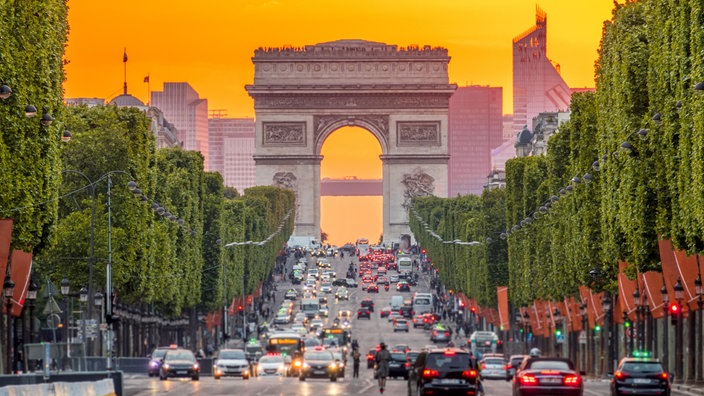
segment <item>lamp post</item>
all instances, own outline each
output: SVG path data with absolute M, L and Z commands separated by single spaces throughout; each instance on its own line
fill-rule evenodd
M 642 318 L 641 313 L 642 304 L 640 292 L 637 286 L 633 293 L 633 297 L 635 310 L 636 314 L 636 318 L 632 331 L 631 335 L 635 340 L 635 349 L 642 350 L 641 340 L 643 336 L 642 330 L 641 323 Z M 633 353 L 634 349 L 631 350 Z
M 587 368 L 588 366 L 589 343 L 588 318 L 587 303 L 585 302 L 580 305 L 580 312 L 582 324 L 582 331 L 584 335 L 584 341 L 580 343 L 583 345 L 582 350 L 582 359 L 580 359 L 581 363 L 582 370 L 588 372 Z M 580 341 L 582 339 L 580 336 Z
M 65 333 L 66 353 L 63 366 L 64 370 L 66 370 L 66 366 L 70 357 L 70 332 L 69 334 L 70 322 L 69 315 L 71 310 L 70 305 L 70 299 L 69 295 L 70 289 L 70 282 L 67 278 L 63 278 L 60 284 L 60 291 L 63 296 L 68 298 L 65 309 L 66 311 L 65 317 L 66 319 L 64 324 L 65 326 Z
M 550 343 L 555 345 L 555 349 L 560 349 L 560 352 L 557 353 L 558 356 L 562 356 L 563 354 L 561 350 L 563 343 L 559 342 L 562 335 L 562 318 L 560 310 L 557 307 L 553 312 L 553 319 L 555 326 L 555 335 L 554 339 L 552 338 L 554 342 Z M 557 344 L 560 344 L 560 347 L 558 348 Z
M 37 296 L 38 286 L 34 280 L 35 279 L 31 279 L 28 290 L 26 298 L 27 299 L 30 312 L 29 325 L 29 343 L 34 343 L 34 311 L 36 298 Z
M 84 361 L 85 363 L 85 359 L 87 342 L 86 343 L 87 338 L 84 313 L 86 304 L 88 300 L 88 290 L 86 287 L 82 287 L 79 292 L 79 299 L 81 306 L 80 318 L 81 322 L 81 340 L 83 344 L 84 348 L 83 355 Z M 85 364 L 84 369 L 85 371 Z
M 682 382 L 684 373 L 683 368 L 683 326 L 682 301 L 684 298 L 684 288 L 679 277 L 673 288 L 675 299 L 678 305 L 677 314 L 675 341 L 675 375 L 678 380 Z
M 609 373 L 613 372 L 613 363 L 614 355 L 612 338 L 612 319 L 613 313 L 611 312 L 612 306 L 612 301 L 611 296 L 609 292 L 605 292 L 605 296 L 602 302 L 602 306 L 604 314 L 604 327 L 605 329 L 604 334 L 606 338 L 607 358 L 607 362 L 605 375 Z
M 698 298 L 697 304 L 698 308 L 697 318 L 698 320 L 696 332 L 695 351 L 696 359 L 696 373 L 695 382 L 702 383 L 702 367 L 704 360 L 702 355 L 704 351 L 702 347 L 702 334 L 704 319 L 702 316 L 702 307 L 704 303 L 702 299 L 703 292 L 701 274 L 700 272 L 695 280 L 695 291 Z M 699 259 L 698 254 L 696 259 Z
M 663 328 L 663 352 L 661 361 L 662 361 L 665 371 L 668 371 L 669 367 L 669 346 L 668 333 L 669 325 L 668 321 L 669 305 L 669 297 L 667 289 L 664 284 L 661 289 L 661 294 L 663 306 L 664 323 Z
M 12 308 L 12 299 L 14 295 L 14 283 L 11 279 L 9 272 L 5 278 L 3 285 L 3 292 L 6 302 L 7 327 L 6 334 L 7 343 L 6 346 L 6 374 L 12 374 L 12 358 L 13 354 L 12 347 L 12 318 L 11 314 Z
M 98 348 L 99 352 L 98 355 L 101 356 L 103 355 L 102 350 L 102 331 L 100 330 L 100 326 L 102 323 L 102 319 L 104 315 L 102 309 L 103 305 L 103 301 L 104 295 L 100 292 L 94 293 L 94 304 L 98 313 L 99 313 L 98 318 L 98 330 L 99 338 L 98 336 L 99 342 Z

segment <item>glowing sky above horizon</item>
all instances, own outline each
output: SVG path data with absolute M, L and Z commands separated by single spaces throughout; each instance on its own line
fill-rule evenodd
M 512 113 L 512 39 L 534 25 L 536 4 L 547 13 L 547 54 L 559 66 L 563 77 L 570 87 L 594 87 L 594 66 L 604 21 L 611 18 L 613 0 L 566 1 L 562 0 L 543 0 L 538 3 L 524 0 L 439 0 L 432 2 L 420 0 L 364 0 L 331 2 L 320 0 L 210 0 L 203 2 L 180 0 L 68 0 L 70 29 L 66 57 L 69 62 L 66 66 L 65 96 L 111 98 L 122 93 L 123 73 L 122 53 L 126 47 L 128 57 L 127 74 L 128 92 L 146 102 L 149 90 L 162 90 L 163 82 L 188 81 L 202 98 L 208 99 L 210 109 L 224 109 L 228 117 L 254 117 L 253 103 L 243 87 L 253 81 L 252 57 L 255 49 L 263 47 L 301 46 L 342 39 L 361 39 L 405 46 L 412 45 L 442 46 L 448 48 L 451 59 L 449 71 L 450 81 L 459 85 L 502 86 L 504 91 L 503 103 L 504 113 Z M 341 133 L 359 139 L 354 142 L 336 143 L 337 131 L 325 142 L 321 177 L 329 177 L 342 171 L 354 170 L 361 173 L 343 175 L 361 177 L 364 172 L 381 172 L 378 143 L 368 144 L 370 133 L 362 131 Z M 354 198 L 326 199 L 322 203 L 322 222 L 333 243 L 340 244 L 348 241 L 344 235 L 353 235 L 352 240 L 364 236 L 376 242 L 381 226 L 381 202 L 362 222 L 358 215 L 354 225 L 333 220 L 332 214 L 362 210 L 372 203 L 349 206 Z M 376 160 L 345 159 L 351 145 Z M 150 86 L 143 82 L 146 75 L 150 75 Z M 379 224 L 371 229 L 368 224 Z M 351 227 L 354 231 L 342 232 Z

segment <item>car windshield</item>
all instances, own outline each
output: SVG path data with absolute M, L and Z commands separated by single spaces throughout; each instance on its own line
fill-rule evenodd
M 260 364 L 265 363 L 283 363 L 284 361 L 283 357 L 281 356 L 263 356 L 259 361 Z
M 644 362 L 635 361 L 633 362 L 624 362 L 624 363 L 621 369 L 622 372 L 631 373 L 662 373 L 663 371 L 662 365 L 658 362 Z
M 163 358 L 167 351 L 166 349 L 158 349 L 154 351 L 152 355 L 152 358 L 156 359 L 160 359 Z
M 251 353 L 262 352 L 263 348 L 259 345 L 248 345 L 244 348 L 247 353 Z
M 469 365 L 469 355 L 464 353 L 446 354 L 438 354 L 434 353 L 428 355 L 426 363 L 427 368 L 435 370 L 466 369 Z
M 503 359 L 485 359 L 484 362 L 485 364 L 490 365 L 503 365 L 504 363 Z
M 406 359 L 406 354 L 402 353 L 391 353 L 391 356 L 392 360 L 401 361 L 405 361 Z
M 537 370 L 537 369 L 546 370 L 571 370 L 570 365 L 566 361 L 548 360 L 541 360 L 539 361 L 535 361 L 531 363 L 529 368 Z
M 219 359 L 246 359 L 245 355 L 243 351 L 221 351 L 218 356 Z
M 166 356 L 166 360 L 186 360 L 193 361 L 195 360 L 193 354 L 189 351 L 170 351 Z
M 332 356 L 331 352 L 327 351 L 309 351 L 311 352 L 306 352 L 304 358 L 307 360 L 331 360 Z
M 307 338 L 304 342 L 306 347 L 312 347 L 321 345 L 321 344 L 320 340 L 311 338 Z

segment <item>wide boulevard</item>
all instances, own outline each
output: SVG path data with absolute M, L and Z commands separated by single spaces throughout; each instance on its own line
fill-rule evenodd
M 223 395 L 313 396 L 334 395 L 360 395 L 379 394 L 377 382 L 373 378 L 373 369 L 367 369 L 366 360 L 366 352 L 383 340 L 387 345 L 408 344 L 414 350 L 419 350 L 427 345 L 431 345 L 428 333 L 420 328 L 416 329 L 411 328 L 409 333 L 394 333 L 390 322 L 385 318 L 378 317 L 380 308 L 388 306 L 392 295 L 403 294 L 408 298 L 416 291 L 430 291 L 429 280 L 426 275 L 421 275 L 418 286 L 413 288 L 411 293 L 397 293 L 392 286 L 387 293 L 382 287 L 379 294 L 369 294 L 359 289 L 351 288 L 349 301 L 334 302 L 334 298 L 330 297 L 330 322 L 340 309 L 348 309 L 355 313 L 360 301 L 366 297 L 372 297 L 375 302 L 375 310 L 372 314 L 372 319 L 352 319 L 352 337 L 358 340 L 362 356 L 359 378 L 352 378 L 352 359 L 348 358 L 345 378 L 334 382 L 322 379 L 308 379 L 303 383 L 296 378 L 256 377 L 246 380 L 239 378 L 225 378 L 217 380 L 209 376 L 203 376 L 196 382 L 186 379 L 171 379 L 164 381 L 144 375 L 127 375 L 125 379 L 125 396 L 172 395 L 202 395 L 206 396 Z M 485 380 L 485 395 L 511 395 L 511 383 L 503 380 Z M 588 379 L 585 382 L 585 395 L 606 395 L 610 394 L 608 381 Z M 407 382 L 400 378 L 387 380 L 385 395 L 407 395 Z M 339 277 L 344 276 L 350 262 L 349 258 L 329 258 Z M 293 286 L 287 281 L 279 284 L 276 303 L 280 303 L 284 292 Z M 676 392 L 673 388 L 673 394 L 688 394 Z M 396 273 L 391 269 L 390 274 Z

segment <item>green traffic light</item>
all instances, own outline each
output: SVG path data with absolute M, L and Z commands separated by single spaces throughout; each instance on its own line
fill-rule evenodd
M 597 324 L 596 326 L 595 324 L 594 331 L 596 332 L 600 332 L 601 330 L 601 326 Z
M 630 327 L 630 323 L 629 321 L 625 321 L 624 323 L 624 327 L 628 328 Z

